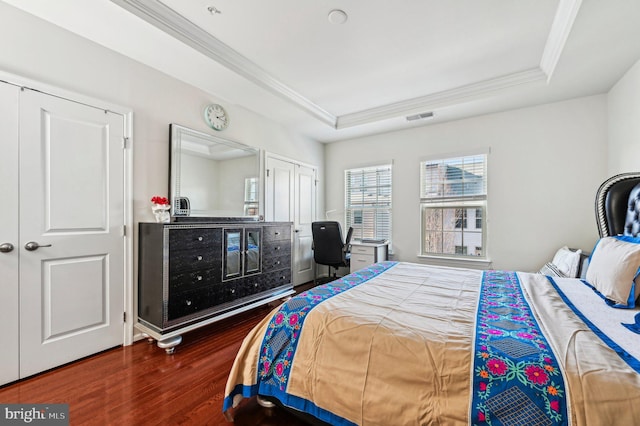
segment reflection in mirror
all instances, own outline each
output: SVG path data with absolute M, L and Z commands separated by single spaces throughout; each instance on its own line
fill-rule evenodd
M 241 271 L 241 250 L 240 243 L 241 231 L 236 231 L 226 230 L 225 233 L 226 261 L 225 278 L 229 278 L 240 275 Z
M 260 269 L 260 229 L 246 229 L 246 249 L 245 272 L 246 273 L 258 272 Z
M 259 214 L 258 205 L 258 179 L 254 177 L 252 178 L 245 178 L 245 187 L 244 210 L 244 214 L 248 216 L 255 216 Z
M 171 162 L 170 185 L 173 216 L 178 217 L 196 216 L 233 218 L 238 217 L 248 217 L 257 219 L 259 215 L 259 173 L 260 169 L 259 150 L 236 142 L 171 123 Z

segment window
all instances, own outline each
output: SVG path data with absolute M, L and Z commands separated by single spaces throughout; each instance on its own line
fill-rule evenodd
M 455 254 L 459 254 L 466 255 L 467 253 L 467 247 L 465 246 L 456 246 L 455 249 Z
M 486 154 L 425 161 L 420 163 L 421 173 L 420 199 L 421 207 L 421 254 L 460 257 L 484 257 L 485 237 L 486 232 L 483 219 L 486 215 L 487 188 L 486 179 Z
M 391 241 L 392 183 L 392 165 L 383 165 L 363 168 L 345 170 L 345 219 L 346 227 L 353 227 L 353 239 L 385 239 Z
M 258 182 L 257 178 L 245 178 L 244 201 L 244 215 L 259 215 L 258 202 Z

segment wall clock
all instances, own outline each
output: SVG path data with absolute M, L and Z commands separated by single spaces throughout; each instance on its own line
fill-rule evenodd
M 225 110 L 221 105 L 217 104 L 209 104 L 204 110 L 204 117 L 207 124 L 213 129 L 219 131 L 223 130 L 227 127 L 229 122 L 229 118 Z

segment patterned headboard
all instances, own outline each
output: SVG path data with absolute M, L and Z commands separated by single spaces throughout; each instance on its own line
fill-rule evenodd
M 619 235 L 640 236 L 640 172 L 633 172 L 616 175 L 606 180 L 600 187 L 597 192 L 596 199 L 596 219 L 600 237 Z

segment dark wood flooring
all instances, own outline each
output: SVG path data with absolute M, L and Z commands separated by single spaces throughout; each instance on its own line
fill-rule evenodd
M 0 403 L 68 403 L 71 425 L 230 425 L 221 413 L 227 376 L 242 340 L 249 330 L 269 312 L 270 307 L 261 307 L 182 335 L 183 341 L 172 355 L 168 355 L 154 344 L 142 340 L 128 347 L 118 347 L 0 388 Z M 255 398 L 245 400 L 237 410 L 235 424 L 242 426 L 304 426 L 304 422 L 277 407 L 267 409 L 259 406 Z

